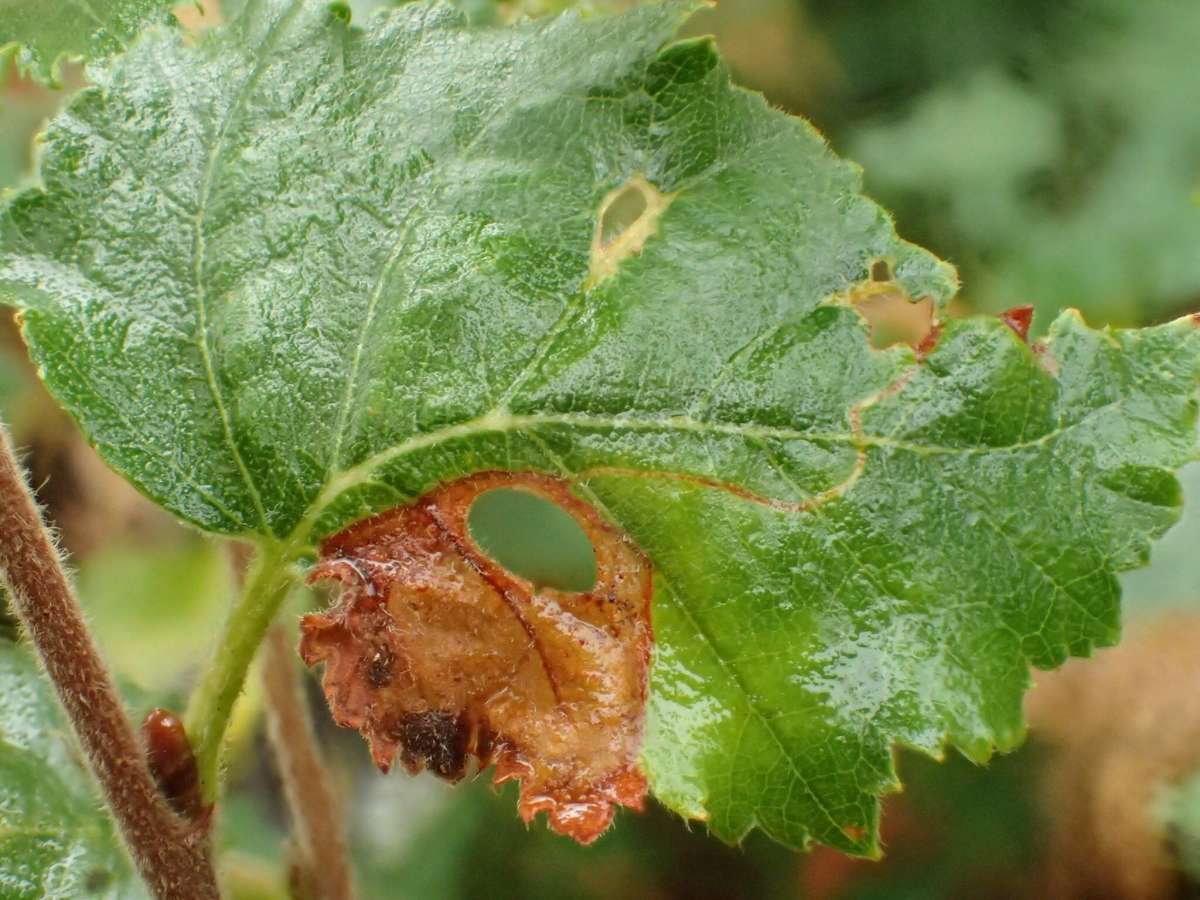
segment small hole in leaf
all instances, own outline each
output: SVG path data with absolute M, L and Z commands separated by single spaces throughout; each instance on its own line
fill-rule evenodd
M 184 42 L 192 46 L 200 35 L 224 23 L 225 19 L 220 2 L 197 2 L 197 0 L 183 0 L 183 2 L 173 4 L 170 9 L 171 14 L 182 28 Z
M 913 302 L 902 291 L 885 291 L 871 294 L 854 301 L 853 306 L 867 322 L 870 329 L 872 347 L 881 349 L 900 343 L 919 348 L 934 328 L 932 299 L 926 297 Z
M 871 279 L 876 282 L 887 282 L 892 280 L 892 272 L 891 267 L 888 261 L 884 259 L 878 259 L 871 264 L 870 271 Z
M 623 187 L 605 206 L 600 222 L 600 247 L 608 247 L 623 233 L 638 221 L 647 208 L 646 196 L 639 184 L 631 183 Z
M 626 259 L 641 253 L 647 240 L 657 232 L 659 219 L 674 198 L 675 194 L 664 194 L 639 174 L 606 195 L 599 208 L 591 248 L 591 261 L 588 287 L 592 286 L 615 274 Z
M 574 517 L 555 503 L 529 491 L 506 488 L 498 488 L 481 494 L 472 505 L 468 515 L 468 525 L 472 538 L 486 554 L 513 573 L 537 586 L 568 592 L 586 593 L 595 587 L 597 575 L 595 552 L 592 543 Z

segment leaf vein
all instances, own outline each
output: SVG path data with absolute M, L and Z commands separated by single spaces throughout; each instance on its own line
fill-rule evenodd
M 249 492 L 261 525 L 265 531 L 272 533 L 260 491 L 237 445 L 233 432 L 231 420 L 213 364 L 208 333 L 207 289 L 204 272 L 206 246 L 204 228 L 209 209 L 212 189 L 220 164 L 230 126 L 266 69 L 271 50 L 286 26 L 304 5 L 300 0 L 293 0 L 287 11 L 271 25 L 252 71 L 239 87 L 223 117 L 212 144 L 201 183 L 197 210 L 193 220 L 193 276 L 198 320 L 197 341 L 206 380 L 221 422 L 225 442 L 230 450 L 239 473 Z

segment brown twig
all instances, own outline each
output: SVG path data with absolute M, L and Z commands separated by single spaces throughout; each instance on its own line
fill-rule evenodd
M 269 632 L 263 648 L 264 657 L 262 669 L 269 733 L 292 819 L 295 887 L 301 896 L 331 900 L 350 900 L 354 893 L 346 839 L 338 799 L 331 786 L 315 740 L 300 686 L 296 655 L 282 626 L 276 624 Z
M 161 796 L 144 759 L 143 751 L 90 635 L 52 539 L 46 529 L 29 486 L 15 458 L 8 432 L 0 423 L 0 571 L 10 591 L 13 607 L 41 658 L 140 873 L 159 900 L 206 900 L 219 897 L 206 828 L 178 817 Z

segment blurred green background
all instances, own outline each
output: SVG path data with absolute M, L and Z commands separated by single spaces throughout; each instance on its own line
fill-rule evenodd
M 900 233 L 957 264 L 964 284 L 955 315 L 1033 304 L 1036 331 L 1064 307 L 1078 307 L 1092 324 L 1146 325 L 1200 309 L 1200 3 L 1195 0 L 953 0 L 724 0 L 696 15 L 687 31 L 715 34 L 739 82 L 816 124 L 837 152 L 862 164 L 868 192 L 895 213 Z M 1200 708 L 1185 660 L 1200 659 L 1200 464 L 1185 469 L 1186 517 L 1155 550 L 1151 567 L 1125 577 L 1128 636 L 1122 648 L 1039 681 L 1030 703 L 1031 739 L 1024 749 L 980 769 L 953 755 L 941 764 L 899 750 L 906 790 L 885 803 L 883 862 L 854 861 L 824 850 L 798 855 L 752 835 L 740 848 L 727 847 L 659 809 L 621 815 L 611 832 L 588 850 L 516 819 L 511 791 L 494 792 L 484 781 L 451 789 L 427 776 L 378 775 L 356 735 L 335 729 L 310 683 L 319 730 L 352 814 L 352 841 L 365 898 L 734 898 L 1167 897 L 1196 895 L 1200 874 Z M 37 385 L 12 323 L 0 321 L 0 414 L 11 424 L 72 560 L 98 638 L 139 714 L 153 703 L 179 708 L 234 589 L 225 550 L 174 523 L 105 470 Z M 257 688 L 241 701 L 235 731 L 230 802 L 222 820 L 223 869 L 232 897 L 287 897 L 281 855 L 287 820 L 262 727 Z M 0 79 L 0 190 L 32 179 L 37 130 L 84 76 L 70 68 L 61 93 L 39 88 L 7 72 Z M 568 5 L 549 0 L 461 2 L 481 24 L 554 13 Z M 592 15 L 623 5 L 595 0 L 575 6 Z M 373 2 L 353 3 L 355 17 L 369 15 Z

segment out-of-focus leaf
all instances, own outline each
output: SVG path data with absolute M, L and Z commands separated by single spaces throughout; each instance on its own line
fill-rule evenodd
M 820 849 L 804 862 L 799 898 L 819 897 L 823 900 L 929 900 L 933 898 L 966 898 L 990 900 L 1046 895 L 1038 879 L 1037 851 L 1042 835 L 1035 802 L 1039 756 L 1027 747 L 1014 754 L 998 758 L 983 768 L 956 754 L 939 763 L 913 753 L 901 752 L 898 765 L 905 782 L 905 791 L 885 802 L 883 830 L 888 852 L 885 863 L 847 859 Z
M 1200 882 L 1200 772 L 1175 785 L 1164 786 L 1157 801 L 1155 813 L 1175 851 L 1180 868 L 1195 882 Z
M 45 898 L 82 898 L 88 900 L 139 898 L 147 896 L 123 852 L 78 755 L 51 690 L 25 647 L 0 639 L 0 896 L 8 900 L 41 900 Z
M 862 128 L 850 142 L 851 152 L 865 164 L 873 191 L 902 210 L 901 219 L 924 222 L 924 238 L 965 265 L 972 301 L 995 310 L 1027 301 L 1038 306 L 1040 330 L 1062 308 L 1073 305 L 1098 320 L 1128 324 L 1176 313 L 1200 293 L 1200 210 L 1191 198 L 1200 180 L 1200 117 L 1184 112 L 1196 108 L 1195 54 L 1200 42 L 1200 6 L 1189 0 L 1144 4 L 1129 0 L 1111 0 L 1083 7 L 1064 3 L 1052 19 L 1052 40 L 1016 56 L 1025 72 L 1020 78 L 994 67 L 970 69 Z
M 219 851 L 221 882 L 228 900 L 287 900 L 291 895 L 287 887 L 286 858 L 286 836 L 279 824 L 268 820 L 263 813 L 263 796 L 232 793 L 224 798 L 217 823 L 218 831 L 216 841 Z M 398 897 L 420 896 L 405 893 L 394 895 Z
M 371 850 L 359 853 L 364 898 L 412 897 L 424 900 L 568 900 L 605 900 L 618 896 L 632 900 L 684 897 L 694 900 L 783 900 L 796 897 L 797 874 L 803 858 L 754 835 L 740 848 L 726 847 L 700 829 L 683 830 L 678 819 L 655 804 L 644 814 L 621 813 L 612 830 L 587 849 L 556 837 L 541 825 L 525 826 L 510 814 L 516 796 L 512 785 L 498 792 L 479 781 L 456 792 L 404 840 L 387 843 L 389 833 L 404 833 L 402 821 L 389 828 L 387 819 L 362 823 L 363 828 L 382 829 Z M 400 798 L 392 798 L 391 821 L 403 818 L 406 807 Z
M 1005 241 L 1014 235 L 1027 216 L 1025 189 L 1030 177 L 1052 165 L 1063 149 L 1057 114 L 1045 99 L 997 70 L 983 70 L 922 98 L 905 118 L 891 127 L 866 128 L 854 144 L 854 151 L 867 164 L 872 182 L 888 194 L 926 189 L 920 198 L 941 203 L 931 214 L 944 217 L 943 230 L 961 235 L 958 239 L 977 243 Z M 1006 136 L 997 140 L 997 126 Z
M 190 534 L 173 544 L 155 545 L 124 543 L 105 546 L 81 560 L 77 581 L 79 595 L 104 654 L 116 673 L 144 690 L 159 694 L 181 688 L 181 679 L 205 660 L 212 649 L 205 636 L 216 634 L 235 592 L 232 569 L 227 553 L 215 542 Z
M 901 115 L 909 101 L 938 85 L 963 82 L 977 71 L 1009 66 L 1011 61 L 1042 49 L 1049 29 L 1062 8 L 1079 4 L 1048 4 L 1038 0 L 956 0 L 950 3 L 939 0 L 801 0 L 811 28 L 827 40 L 840 64 L 840 78 L 823 86 L 823 95 L 812 112 L 833 130 L 851 129 L 864 115 Z
M 734 851 L 697 829 L 685 830 L 658 805 L 643 814 L 622 812 L 612 830 L 586 850 L 555 838 L 541 826 L 525 827 L 511 817 L 512 788 L 496 793 L 479 784 L 451 792 L 424 781 L 380 785 L 373 777 L 361 788 L 372 800 L 358 807 L 356 850 L 363 898 L 417 897 L 430 900 L 469 900 L 486 897 L 498 900 L 604 900 L 617 895 L 635 900 L 686 898 L 693 900 L 793 900 L 810 897 L 832 900 L 895 900 L 901 898 L 964 897 L 998 898 L 1036 895 L 1036 847 L 1040 836 L 1033 803 L 1038 755 L 1025 750 L 980 767 L 955 754 L 940 764 L 916 753 L 902 752 L 898 761 L 907 789 L 886 801 L 883 827 L 888 853 L 885 863 L 851 860 L 829 849 L 801 855 L 788 852 L 754 835 Z M 443 803 L 427 813 L 429 791 Z

